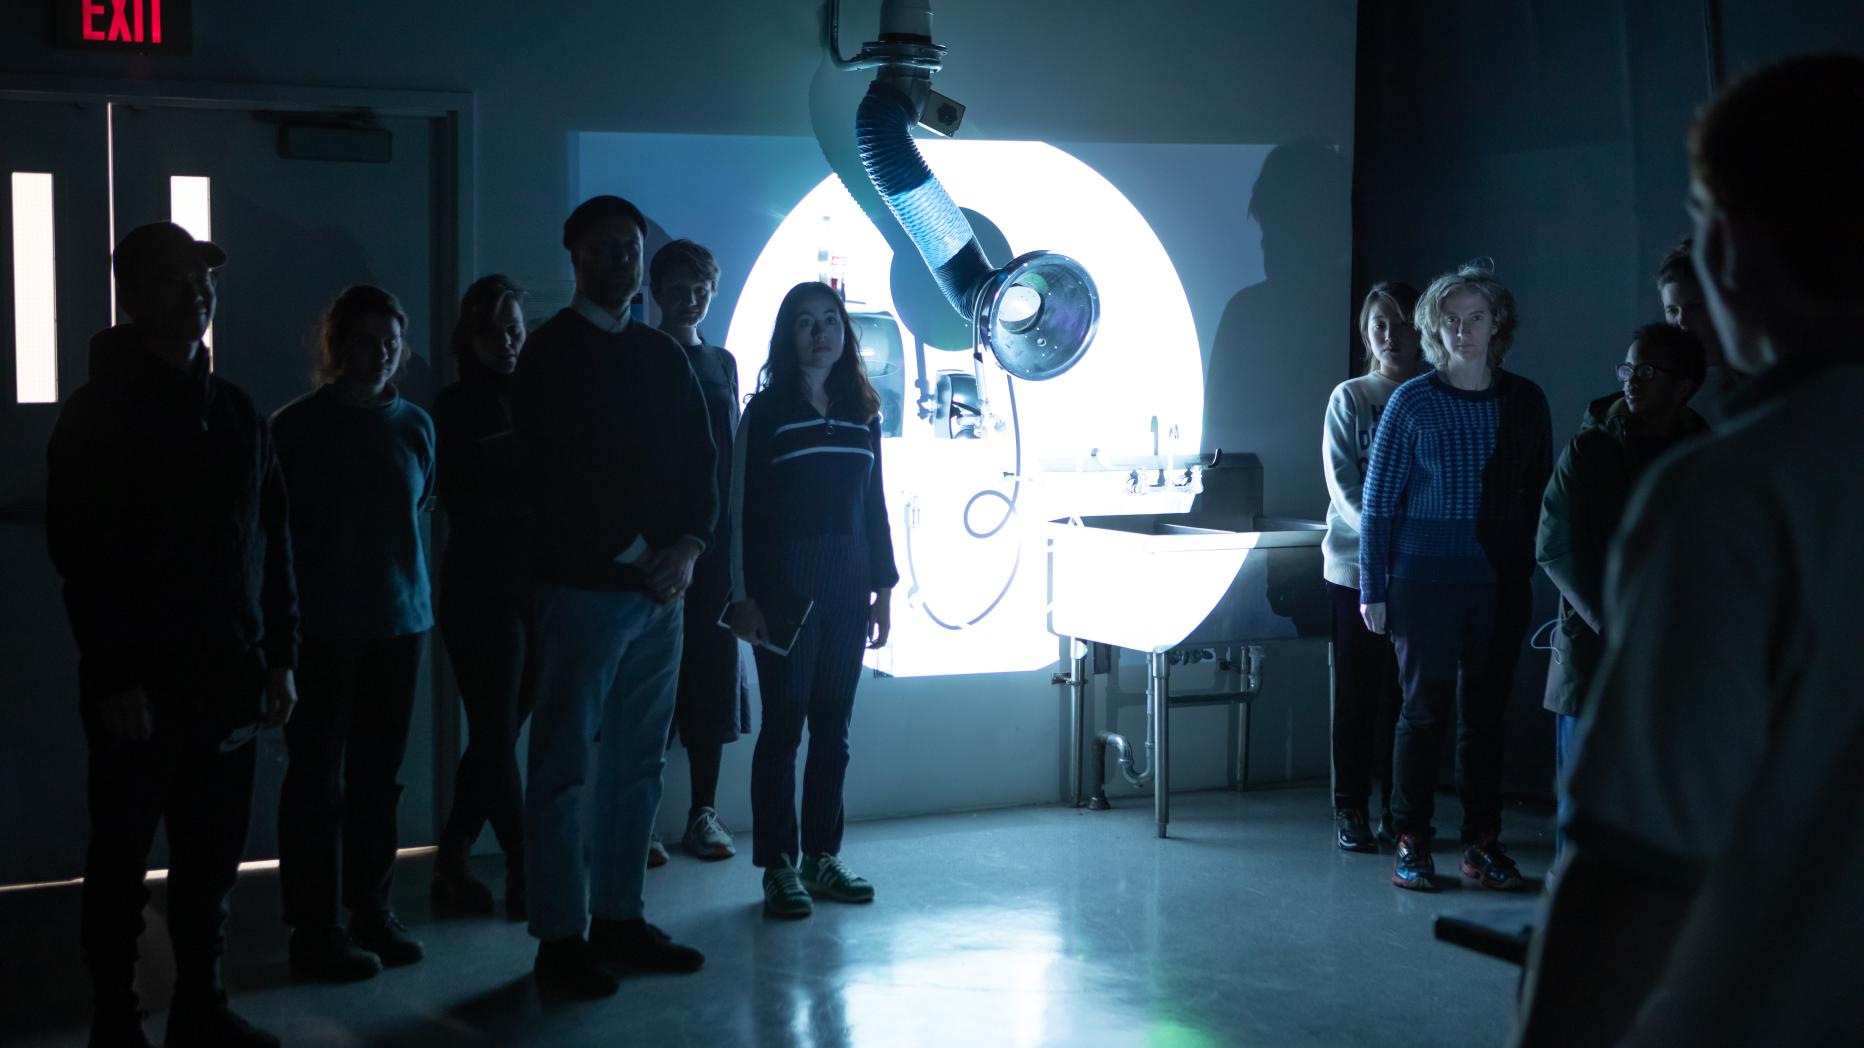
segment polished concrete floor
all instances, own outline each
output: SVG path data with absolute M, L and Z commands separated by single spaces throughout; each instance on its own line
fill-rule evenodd
M 743 858 L 705 865 L 681 855 L 648 876 L 649 918 L 709 955 L 699 975 L 631 977 L 614 998 L 589 1003 L 541 998 L 528 975 L 534 948 L 523 927 L 488 918 L 433 920 L 424 898 L 426 864 L 413 858 L 398 875 L 398 909 L 426 942 L 429 960 L 358 985 L 294 984 L 286 965 L 274 883 L 266 874 L 248 876 L 235 894 L 229 979 L 239 1011 L 297 1045 L 576 1044 L 890 1046 L 926 1045 L 1225 1046 L 1500 1044 L 1510 1024 L 1518 968 L 1432 940 L 1433 915 L 1495 902 L 1467 882 L 1430 897 L 1389 886 L 1390 856 L 1345 855 L 1332 848 L 1324 789 L 1177 794 L 1171 840 L 1154 838 L 1150 804 L 1131 800 L 1109 813 L 1046 807 L 852 824 L 844 856 L 879 888 L 873 906 L 821 905 L 809 921 L 771 922 L 761 917 L 757 871 Z M 9 957 L 0 978 L 0 1039 L 9 1043 L 82 1044 L 84 997 L 77 957 L 74 889 L 0 894 Z M 1545 869 L 1547 817 L 1514 811 L 1507 836 L 1530 875 Z M 145 962 L 152 1010 L 166 1003 L 162 964 Z M 1439 841 L 1438 867 L 1455 884 L 1454 832 Z M 1445 797 L 1438 824 L 1455 827 L 1456 804 Z

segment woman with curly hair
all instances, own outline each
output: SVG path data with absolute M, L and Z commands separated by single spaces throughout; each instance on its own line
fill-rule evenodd
M 1414 320 L 1431 370 L 1399 387 L 1387 404 L 1372 445 L 1365 481 L 1360 550 L 1360 600 L 1367 629 L 1392 636 L 1404 692 L 1395 738 L 1393 815 L 1398 841 L 1392 882 L 1403 889 L 1434 891 L 1430 843 L 1441 738 L 1455 718 L 1457 788 L 1463 809 L 1461 872 L 1489 889 L 1521 890 L 1526 884 L 1499 842 L 1504 715 L 1528 622 L 1540 500 L 1551 472 L 1551 428 L 1546 398 L 1537 384 L 1502 368 L 1518 323 L 1513 296 L 1482 260 L 1436 278 L 1420 298 Z

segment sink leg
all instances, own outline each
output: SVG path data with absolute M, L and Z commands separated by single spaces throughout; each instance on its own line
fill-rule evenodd
M 1085 707 L 1088 663 L 1087 644 L 1071 637 L 1068 642 L 1068 649 L 1071 656 L 1069 780 L 1071 784 L 1071 805 L 1079 808 L 1086 802 L 1084 782 L 1083 751 L 1085 746 L 1086 712 Z
M 1148 701 L 1155 719 L 1155 749 L 1152 756 L 1153 766 L 1157 836 L 1162 839 L 1168 837 L 1169 807 L 1169 668 L 1166 653 L 1154 652 L 1149 655 Z

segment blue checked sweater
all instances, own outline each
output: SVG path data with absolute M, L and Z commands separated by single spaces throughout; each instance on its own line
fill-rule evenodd
M 1439 581 L 1520 581 L 1532 576 L 1539 503 L 1551 471 L 1550 413 L 1542 390 L 1530 380 L 1498 369 L 1488 390 L 1456 390 L 1436 371 L 1402 384 L 1388 403 L 1374 438 L 1364 486 L 1360 554 L 1362 603 L 1382 603 L 1390 576 Z

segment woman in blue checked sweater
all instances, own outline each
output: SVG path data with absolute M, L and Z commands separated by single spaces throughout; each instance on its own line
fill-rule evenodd
M 1518 323 L 1513 297 L 1485 265 L 1471 264 L 1435 279 L 1419 301 L 1414 318 L 1431 371 L 1400 386 L 1388 403 L 1374 439 L 1365 480 L 1360 552 L 1361 610 L 1369 630 L 1392 635 L 1405 694 L 1395 740 L 1393 814 L 1398 843 L 1392 882 L 1403 889 L 1435 890 L 1430 846 L 1440 744 L 1445 728 L 1455 716 L 1457 788 L 1463 809 L 1461 873 L 1488 888 L 1520 891 L 1526 884 L 1499 842 L 1504 715 L 1522 642 L 1529 623 L 1539 501 L 1551 471 L 1551 427 L 1545 396 L 1536 384 L 1501 368 Z

